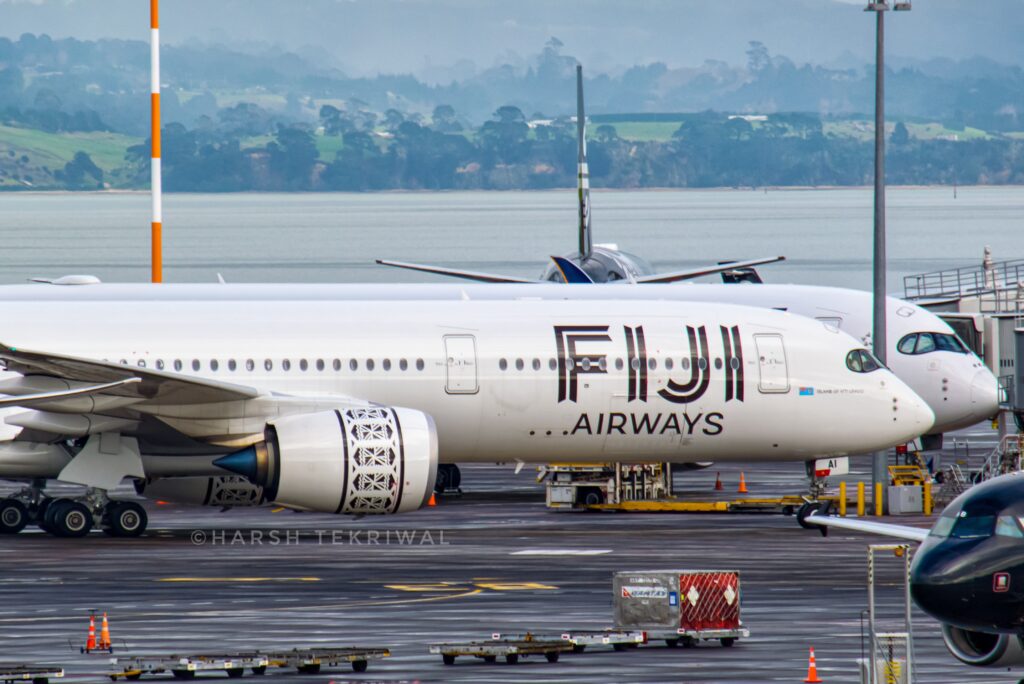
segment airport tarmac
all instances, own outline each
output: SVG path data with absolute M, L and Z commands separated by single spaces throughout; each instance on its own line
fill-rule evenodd
M 227 512 L 147 503 L 152 522 L 145 538 L 134 540 L 111 539 L 97 532 L 85 540 L 57 539 L 34 531 L 0 540 L 0 661 L 59 663 L 67 669 L 66 681 L 101 681 L 109 670 L 107 655 L 80 656 L 90 609 L 109 613 L 115 645 L 133 653 L 205 653 L 334 644 L 389 647 L 393 655 L 358 676 L 346 668 L 311 676 L 271 670 L 264 679 L 282 681 L 803 682 L 809 647 L 815 647 L 819 673 L 824 682 L 859 682 L 856 660 L 861 654 L 861 614 L 865 607 L 866 544 L 880 539 L 835 531 L 827 538 L 798 527 L 793 517 L 759 515 L 574 513 L 547 511 L 530 467 L 515 475 L 511 466 L 463 466 L 464 497 L 442 499 L 437 507 L 397 517 L 354 520 L 334 516 L 238 509 Z M 712 643 L 693 649 L 643 648 L 628 652 L 597 651 L 565 656 L 555 664 L 534 657 L 512 666 L 466 658 L 449 667 L 426 651 L 431 642 L 488 638 L 494 632 L 600 629 L 612 625 L 611 575 L 616 570 L 662 568 L 735 569 L 741 571 L 743 618 L 752 635 L 729 650 Z M 915 651 L 919 683 L 1016 682 L 1020 676 L 960 666 L 944 649 L 937 624 L 915 610 Z M 804 483 L 802 463 L 745 467 L 750 496 L 798 491 Z M 711 493 L 716 471 L 734 492 L 741 468 L 730 466 L 677 474 L 676 485 L 684 495 Z M 880 599 L 894 618 L 900 616 L 900 560 L 883 561 Z M 869 461 L 855 462 L 856 474 L 866 475 Z

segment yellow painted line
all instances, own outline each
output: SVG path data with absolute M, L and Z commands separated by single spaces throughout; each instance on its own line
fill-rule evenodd
M 403 599 L 380 601 L 355 602 L 346 604 L 338 604 L 335 606 L 318 606 L 318 608 L 330 608 L 334 607 L 341 608 L 367 606 L 398 605 L 402 605 L 449 600 L 474 596 L 482 593 L 483 589 L 475 589 L 459 594 L 443 594 L 438 596 L 426 597 L 414 599 Z
M 317 577 L 170 577 L 154 580 L 158 582 L 189 583 L 229 583 L 233 582 L 244 583 L 271 582 L 317 582 L 322 581 Z
M 288 509 L 282 507 L 272 508 L 271 511 L 273 513 L 279 513 Z
M 558 590 L 557 586 L 543 584 L 532 582 L 522 582 L 518 583 L 512 582 L 506 583 L 497 582 L 493 583 L 476 583 L 476 586 L 484 589 L 488 589 L 496 591 L 517 591 L 540 590 Z
M 459 586 L 448 582 L 442 582 L 440 583 L 402 584 L 392 584 L 384 585 L 385 588 L 399 591 L 410 592 L 458 592 L 465 591 L 467 587 L 464 585 Z

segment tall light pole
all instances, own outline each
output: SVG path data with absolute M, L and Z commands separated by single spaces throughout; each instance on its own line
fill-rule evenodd
M 911 2 L 897 2 L 890 8 L 888 1 L 870 1 L 865 10 L 876 14 L 875 132 L 874 183 L 874 238 L 873 261 L 873 321 L 872 344 L 874 354 L 881 362 L 886 363 L 886 265 L 885 204 L 885 125 L 884 102 L 884 14 L 891 9 L 896 11 L 910 11 Z M 881 483 L 883 492 L 887 481 L 887 450 L 874 454 L 872 473 L 872 497 L 878 497 Z M 880 502 L 875 501 L 876 511 Z

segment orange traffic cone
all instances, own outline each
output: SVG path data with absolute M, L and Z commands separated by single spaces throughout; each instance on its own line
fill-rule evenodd
M 716 480 L 714 488 L 715 491 L 722 491 L 724 488 L 722 483 L 720 479 L 720 473 L 716 473 Z
M 739 484 L 738 493 L 743 494 L 747 494 L 748 490 L 745 481 L 744 473 L 741 471 L 740 481 Z
M 84 653 L 89 653 L 97 648 L 95 625 L 95 615 L 91 613 L 86 645 L 83 650 Z
M 102 616 L 101 629 L 99 643 L 99 649 L 108 651 L 112 650 L 112 646 L 108 622 L 107 615 L 104 611 Z
M 815 659 L 814 648 L 810 647 L 808 673 L 806 679 L 804 680 L 805 684 L 822 684 L 822 680 L 818 676 Z
M 437 504 L 436 498 L 436 494 L 432 492 L 429 500 L 427 505 L 431 507 L 436 506 Z

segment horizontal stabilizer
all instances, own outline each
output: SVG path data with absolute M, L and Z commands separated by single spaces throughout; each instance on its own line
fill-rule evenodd
M 805 522 L 812 524 L 892 537 L 910 541 L 923 542 L 929 534 L 929 530 L 915 527 L 883 523 L 865 520 L 834 517 L 815 514 L 807 517 Z
M 527 279 L 455 269 L 387 260 L 377 259 L 376 264 L 435 274 L 483 282 L 496 283 L 537 283 L 537 279 Z
M 667 283 L 696 278 L 731 270 L 784 261 L 785 256 L 777 256 L 733 262 L 726 264 L 721 264 L 683 271 L 636 277 L 636 282 L 644 284 L 655 283 Z

